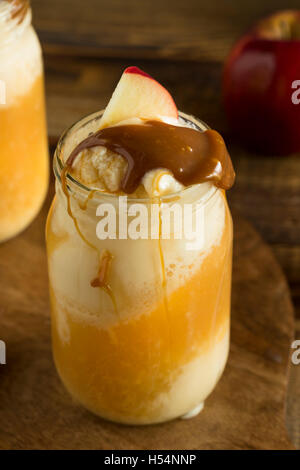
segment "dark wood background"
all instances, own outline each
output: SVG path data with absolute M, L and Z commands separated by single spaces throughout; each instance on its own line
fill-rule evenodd
M 222 108 L 221 97 L 221 81 L 223 64 L 234 42 L 238 38 L 260 18 L 279 9 L 300 8 L 300 1 L 271 0 L 141 0 L 32 0 L 34 23 L 42 43 L 45 56 L 46 82 L 50 144 L 54 146 L 60 133 L 67 127 L 82 116 L 105 106 L 124 67 L 131 65 L 138 65 L 159 80 L 170 90 L 179 108 L 199 117 L 223 134 L 228 145 L 237 173 L 237 182 L 229 194 L 230 205 L 249 219 L 271 246 L 289 281 L 297 314 L 300 318 L 300 155 L 281 157 L 271 157 L 250 153 L 238 146 L 231 137 Z M 291 391 L 288 412 L 291 416 L 290 427 L 296 443 L 300 444 L 300 372 L 292 369 Z M 297 333 L 300 338 L 300 325 L 298 320 Z

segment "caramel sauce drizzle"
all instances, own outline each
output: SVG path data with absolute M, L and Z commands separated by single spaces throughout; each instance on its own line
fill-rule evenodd
M 110 266 L 113 259 L 113 257 L 111 253 L 107 250 L 105 250 L 102 255 L 102 257 L 100 261 L 99 269 L 97 277 L 93 280 L 90 283 L 92 287 L 99 287 L 106 291 L 110 297 L 114 305 L 115 311 L 117 314 L 117 308 L 115 298 L 112 290 L 109 284 L 108 278 Z
M 108 251 L 104 251 L 100 259 L 99 266 L 98 276 L 90 282 L 92 287 L 98 287 L 104 290 L 110 297 L 114 307 L 115 313 L 118 313 L 117 308 L 116 300 L 108 281 L 109 270 L 113 257 Z M 71 205 L 70 196 L 67 185 L 67 174 L 70 170 L 69 164 L 66 164 L 61 173 L 62 190 L 66 197 L 67 203 L 67 211 L 69 215 L 72 219 L 76 228 L 77 232 L 82 240 L 90 247 L 96 251 L 99 257 L 99 252 L 96 246 L 94 245 L 85 237 L 80 229 L 78 222 L 72 211 Z M 91 191 L 81 207 L 82 210 L 86 210 L 89 200 L 91 200 L 96 192 L 96 190 Z
M 67 200 L 67 211 L 69 215 L 73 220 L 76 229 L 79 235 L 84 242 L 93 249 L 94 249 L 98 252 L 97 248 L 92 244 L 87 239 L 80 230 L 78 222 L 76 218 L 73 214 L 71 207 L 71 204 L 69 192 L 67 186 L 67 182 L 66 178 L 67 174 L 70 169 L 67 164 L 63 169 L 61 175 L 62 188 Z M 89 201 L 86 201 L 86 205 L 87 203 Z
M 12 19 L 16 19 L 18 20 L 18 24 L 22 23 L 23 19 L 24 19 L 29 8 L 29 1 L 27 0 L 5 0 L 12 5 L 11 16 Z
M 98 146 L 102 146 L 124 157 L 128 163 L 127 170 L 121 182 L 121 190 L 128 194 L 135 191 L 146 173 L 152 169 L 163 168 L 170 170 L 178 181 L 187 186 L 208 181 L 212 181 L 217 186 L 224 189 L 228 189 L 234 184 L 235 173 L 223 139 L 216 130 L 207 130 L 203 132 L 189 128 L 171 125 L 160 121 L 145 121 L 143 125 L 136 125 L 130 124 L 104 128 L 89 136 L 80 143 L 71 153 L 67 161 L 67 166 L 72 167 L 76 157 L 79 153 L 86 149 Z
M 160 263 L 161 267 L 162 281 L 162 289 L 164 306 L 165 314 L 165 318 L 167 334 L 168 347 L 169 363 L 171 363 L 172 339 L 170 327 L 171 323 L 169 319 L 170 314 L 169 313 L 169 308 L 167 294 L 167 284 L 166 275 L 165 262 L 162 247 L 162 229 L 161 206 L 161 198 L 157 198 L 159 206 L 159 232 L 158 243 Z
M 88 202 L 93 199 L 94 195 L 97 191 L 98 190 L 91 190 L 86 198 L 83 203 L 79 203 L 80 208 L 84 211 L 87 209 Z

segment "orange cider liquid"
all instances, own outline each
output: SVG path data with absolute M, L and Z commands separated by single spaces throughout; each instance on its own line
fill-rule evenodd
M 46 129 L 44 91 L 43 76 L 41 73 L 35 80 L 29 91 L 24 95 L 17 97 L 15 101 L 8 106 L 0 106 L 0 241 L 8 239 L 20 232 L 31 222 L 38 212 L 42 204 L 47 190 L 49 166 L 48 161 L 48 151 Z
M 102 321 L 103 303 L 99 302 L 99 315 L 91 321 L 82 321 L 79 315 L 75 315 L 71 304 L 64 304 L 63 295 L 56 290 L 51 266 L 57 251 L 72 242 L 69 233 L 58 236 L 52 228 L 58 201 L 54 200 L 47 222 L 47 237 L 52 315 L 52 331 L 54 359 L 61 379 L 73 397 L 91 411 L 109 420 L 130 424 L 145 424 L 161 422 L 183 415 L 204 401 L 219 380 L 226 363 L 229 343 L 232 243 L 232 223 L 230 213 L 224 196 L 225 218 L 222 236 L 219 243 L 211 248 L 197 271 L 179 288 L 167 295 L 166 303 L 162 298 L 153 299 L 149 313 L 149 304 L 143 308 L 143 291 L 139 298 L 128 298 L 123 294 L 123 305 L 136 302 L 139 306 L 135 314 L 123 320 L 122 316 L 111 326 L 104 326 Z M 113 287 L 120 282 L 112 270 L 110 282 Z M 76 257 L 85 256 L 79 248 Z M 68 333 L 64 339 L 61 333 L 61 328 Z M 79 272 L 77 289 L 81 289 Z M 68 257 L 62 263 L 73 263 Z M 157 245 L 157 240 L 152 240 L 148 242 Z M 114 294 L 118 297 L 121 289 Z M 166 272 L 166 282 L 170 273 Z M 140 264 L 147 261 L 140 259 Z

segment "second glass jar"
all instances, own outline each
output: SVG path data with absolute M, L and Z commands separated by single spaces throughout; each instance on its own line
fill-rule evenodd
M 28 0 L 0 1 L 0 242 L 9 239 L 25 228 L 33 219 L 39 211 L 47 191 L 49 166 L 48 159 L 48 149 L 46 128 L 43 67 L 41 49 L 37 36 L 31 24 L 31 11 Z

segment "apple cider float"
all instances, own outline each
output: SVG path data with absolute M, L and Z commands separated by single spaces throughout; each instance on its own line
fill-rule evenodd
M 134 66 L 125 70 L 105 111 L 88 116 L 66 131 L 61 138 L 54 157 L 54 169 L 56 177 L 56 194 L 47 219 L 47 241 L 52 319 L 52 332 L 54 359 L 60 377 L 74 399 L 96 414 L 109 420 L 129 424 L 148 424 L 162 422 L 178 417 L 190 417 L 196 415 L 220 378 L 227 359 L 229 343 L 232 241 L 232 223 L 224 192 L 234 183 L 234 171 L 222 137 L 199 120 L 178 112 L 171 96 L 159 83 Z M 131 223 L 142 226 L 141 218 L 136 222 L 137 205 L 146 220 L 146 236 L 137 230 L 129 235 Z M 184 218 L 184 231 L 179 229 L 186 206 L 192 215 L 201 213 L 200 225 L 193 231 L 193 218 Z M 164 223 L 174 204 L 179 208 L 170 231 L 165 237 Z M 128 233 L 121 224 L 124 219 L 128 225 Z M 150 218 L 156 212 L 157 218 Z
M 2 0 L 0 4 L 0 242 L 12 237 L 26 227 L 36 215 L 40 208 L 46 193 L 48 181 L 48 153 L 46 131 L 43 74 L 41 49 L 36 35 L 31 25 L 31 11 L 27 0 Z

